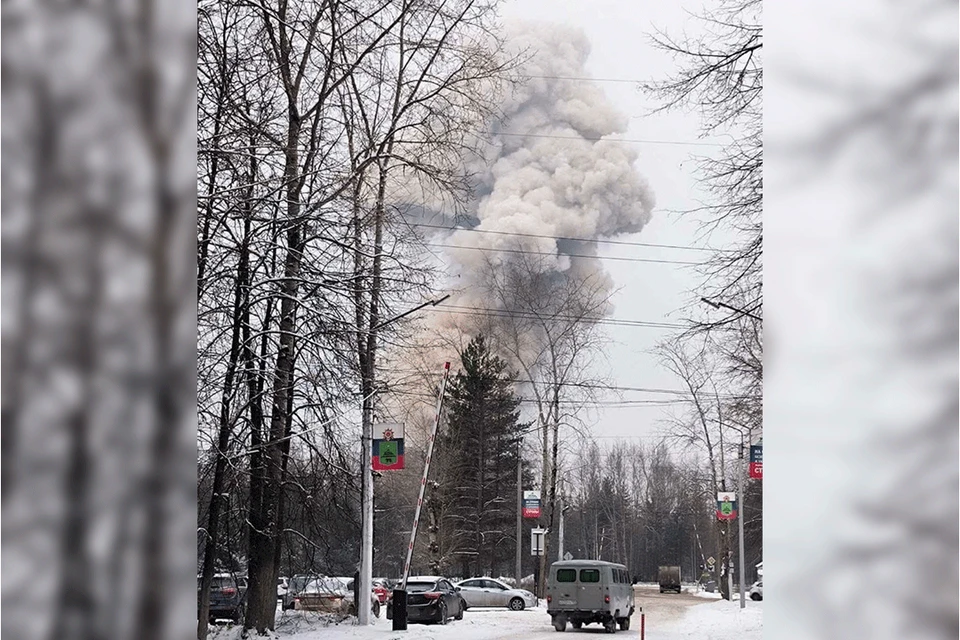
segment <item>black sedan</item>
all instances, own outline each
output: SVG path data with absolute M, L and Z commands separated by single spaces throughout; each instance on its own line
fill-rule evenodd
M 409 622 L 433 622 L 446 625 L 447 620 L 452 617 L 456 620 L 461 620 L 466 607 L 462 598 L 453 585 L 445 578 L 434 576 L 420 576 L 409 578 L 406 585 L 407 597 L 407 617 Z M 392 602 L 387 603 L 387 618 L 392 619 Z

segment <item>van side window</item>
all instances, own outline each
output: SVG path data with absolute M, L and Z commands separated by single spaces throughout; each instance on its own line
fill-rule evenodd
M 623 584 L 624 583 L 623 576 L 623 570 L 617 569 L 617 583 Z
M 575 569 L 558 569 L 556 576 L 557 582 L 562 583 L 567 583 L 576 582 L 577 573 Z
M 600 583 L 600 571 L 597 569 L 580 569 L 580 582 L 585 583 Z

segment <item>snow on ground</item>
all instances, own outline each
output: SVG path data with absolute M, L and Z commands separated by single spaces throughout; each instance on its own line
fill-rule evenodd
M 687 610 L 684 616 L 669 628 L 663 630 L 664 634 L 647 634 L 651 640 L 761 640 L 763 635 L 762 602 L 746 600 L 746 608 L 741 610 L 737 599 L 731 602 L 721 600 L 694 606 Z
M 314 615 L 287 612 L 283 618 L 278 617 L 277 637 L 281 640 L 548 640 L 574 639 L 604 632 L 596 625 L 589 625 L 579 632 L 568 627 L 565 636 L 557 636 L 551 625 L 545 604 L 537 608 L 516 612 L 500 609 L 472 609 L 466 612 L 463 621 L 449 621 L 447 625 L 431 625 L 411 624 L 406 632 L 392 632 L 392 622 L 381 617 L 368 627 L 360 627 L 349 619 L 337 624 Z M 721 600 L 688 606 L 682 616 L 669 620 L 647 615 L 645 634 L 646 640 L 762 640 L 762 602 L 746 601 L 746 609 L 740 610 L 738 599 L 731 602 Z M 211 636 L 211 640 L 238 640 L 240 630 L 236 627 L 220 627 Z M 633 618 L 630 631 L 618 631 L 616 635 L 622 638 L 638 638 L 640 625 L 638 612 Z

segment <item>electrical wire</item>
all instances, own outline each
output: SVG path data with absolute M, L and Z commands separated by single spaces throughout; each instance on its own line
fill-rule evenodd
M 556 315 L 549 315 L 549 320 L 563 320 L 575 322 L 591 322 L 603 325 L 648 327 L 653 328 L 678 329 L 685 328 L 685 325 L 674 323 L 646 321 L 611 318 L 605 318 L 589 316 L 579 317 Z M 539 319 L 543 317 L 533 312 L 521 311 L 513 311 L 441 304 L 426 310 L 448 310 L 452 313 L 467 315 L 474 315 L 494 317 L 515 317 L 523 319 Z
M 566 136 L 562 135 L 495 131 L 483 131 L 482 133 L 492 136 L 503 136 L 512 137 L 556 139 L 587 142 L 615 142 L 645 144 L 674 145 L 677 146 L 698 146 L 723 147 L 723 143 L 687 141 L 676 141 L 651 139 L 600 137 L 572 136 Z M 487 139 L 486 142 L 491 143 Z
M 542 252 L 516 249 L 475 247 L 460 245 L 453 245 L 442 243 L 422 243 L 426 246 L 441 248 L 446 248 L 472 250 L 487 252 L 533 255 L 556 257 L 561 256 L 605 260 L 646 263 L 671 264 L 690 266 L 702 266 L 703 263 L 696 262 L 658 259 L 636 258 L 630 257 L 600 256 L 581 254 Z
M 436 225 L 424 223 L 410 223 L 409 226 L 416 227 L 430 228 L 450 231 L 478 233 L 507 236 L 587 242 L 620 246 L 631 246 L 653 248 L 660 248 L 708 252 L 736 252 L 732 249 L 714 249 L 707 247 L 698 247 L 668 244 L 637 242 L 575 237 L 569 236 L 555 236 L 539 234 L 499 231 L 473 228 L 457 227 L 451 227 L 444 225 Z

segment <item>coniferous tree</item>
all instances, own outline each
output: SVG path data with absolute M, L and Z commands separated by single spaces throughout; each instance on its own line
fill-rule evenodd
M 451 381 L 448 398 L 448 429 L 441 435 L 444 473 L 436 496 L 443 506 L 441 549 L 437 551 L 443 565 L 459 571 L 465 576 L 510 573 L 515 556 L 517 494 L 516 471 L 520 463 L 519 446 L 525 425 L 520 422 L 520 399 L 514 393 L 511 380 L 517 376 L 510 372 L 505 361 L 493 353 L 482 335 L 477 335 L 461 353 L 462 370 Z

